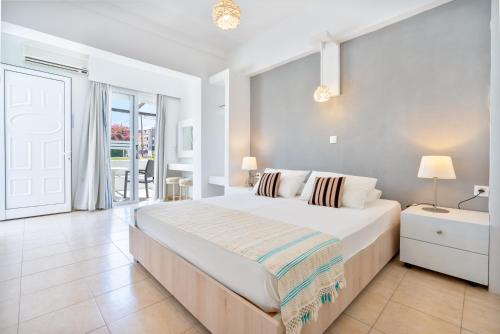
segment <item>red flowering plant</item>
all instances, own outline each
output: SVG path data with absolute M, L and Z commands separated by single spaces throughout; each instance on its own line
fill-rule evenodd
M 130 139 L 130 128 L 121 124 L 112 124 L 111 129 L 111 140 L 118 141 L 129 141 Z

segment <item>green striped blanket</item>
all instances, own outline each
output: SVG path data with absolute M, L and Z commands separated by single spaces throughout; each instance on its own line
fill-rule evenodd
M 300 333 L 302 326 L 312 319 L 316 319 L 320 307 L 324 304 L 333 302 L 341 289 L 345 286 L 343 259 L 341 253 L 341 241 L 330 235 L 309 229 L 253 215 L 247 212 L 229 209 L 197 201 L 182 201 L 184 202 L 158 204 L 147 207 L 148 213 L 163 222 L 216 244 L 225 249 L 261 264 L 276 278 L 280 301 L 281 317 L 287 332 L 291 334 Z

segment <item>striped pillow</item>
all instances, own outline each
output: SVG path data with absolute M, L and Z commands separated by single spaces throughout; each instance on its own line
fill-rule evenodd
M 264 173 L 260 179 L 259 185 L 255 194 L 259 196 L 274 197 L 278 197 L 278 192 L 281 172 L 276 172 L 274 173 Z
M 315 205 L 332 207 L 339 208 L 342 206 L 342 202 L 343 190 L 346 178 L 344 177 L 316 177 L 314 185 L 312 195 L 308 203 L 311 205 Z

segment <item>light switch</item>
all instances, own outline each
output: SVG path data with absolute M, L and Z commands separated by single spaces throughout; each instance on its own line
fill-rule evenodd
M 330 144 L 336 144 L 337 142 L 337 136 L 330 136 L 329 140 Z

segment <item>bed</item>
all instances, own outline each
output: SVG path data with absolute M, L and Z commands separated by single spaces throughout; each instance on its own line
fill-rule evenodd
M 284 328 L 280 320 L 279 303 L 275 278 L 259 264 L 228 251 L 210 242 L 161 222 L 158 209 L 171 204 L 163 203 L 140 209 L 136 214 L 136 226 L 130 226 L 130 245 L 133 256 L 202 323 L 213 333 L 284 333 Z M 298 198 L 272 198 L 257 196 L 249 193 L 205 199 L 201 202 L 220 207 L 248 212 L 254 215 L 309 228 L 338 237 L 342 242 L 347 286 L 335 302 L 321 308 L 318 321 L 311 322 L 303 328 L 302 333 L 322 333 L 395 254 L 398 248 L 400 205 L 395 201 L 377 200 L 369 204 L 363 210 L 346 208 L 336 209 L 309 205 Z

